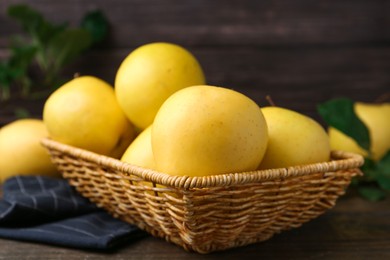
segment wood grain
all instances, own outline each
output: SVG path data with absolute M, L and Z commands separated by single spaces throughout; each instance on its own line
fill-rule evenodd
M 235 46 L 275 46 L 305 45 L 364 44 L 379 44 L 390 39 L 389 18 L 390 5 L 387 1 L 379 0 L 355 0 L 321 1 L 302 0 L 292 1 L 287 0 L 241 1 L 234 0 L 222 1 L 213 1 L 201 0 L 193 1 L 163 0 L 144 1 L 140 0 L 84 1 L 73 0 L 64 1 L 35 0 L 26 2 L 43 13 L 48 20 L 60 23 L 69 21 L 71 25 L 77 25 L 80 21 L 85 12 L 95 9 L 103 9 L 111 24 L 112 32 L 108 47 L 119 48 L 126 48 L 154 41 L 170 41 L 189 46 L 218 46 L 222 45 Z M 27 1 L 13 0 L 1 0 L 0 5 L 0 46 L 4 47 L 6 43 L 5 36 L 21 30 L 15 22 L 7 18 L 5 14 L 8 6 Z
M 136 241 L 132 241 L 112 252 L 101 252 L 72 249 L 33 243 L 0 239 L 0 259 L 65 259 L 69 260 L 78 259 L 201 259 L 327 259 L 390 259 L 390 200 L 375 203 L 365 201 L 355 195 L 348 195 L 340 198 L 335 207 L 316 219 L 304 224 L 299 228 L 283 232 L 264 242 L 230 250 L 204 255 L 187 252 L 175 245 L 168 243 L 161 239 L 150 237 L 144 238 Z
M 140 0 L 86 1 L 69 0 L 64 2 L 44 0 L 29 1 L 3 0 L 0 4 L 0 60 L 4 60 L 9 54 L 5 46 L 9 36 L 20 31 L 19 26 L 5 15 L 8 6 L 22 2 L 27 3 L 40 11 L 51 21 L 60 22 L 69 21 L 72 26 L 76 26 L 86 12 L 98 8 L 104 11 L 111 23 L 111 34 L 103 46 L 90 52 L 64 71 L 64 76 L 69 79 L 76 72 L 98 76 L 113 84 L 118 67 L 127 54 L 139 45 L 155 41 L 168 41 L 181 44 L 195 54 L 203 66 L 209 84 L 223 86 L 235 89 L 248 95 L 261 105 L 267 105 L 264 99 L 265 95 L 271 95 L 277 104 L 296 110 L 317 118 L 316 104 L 337 96 L 346 96 L 358 100 L 370 102 L 390 90 L 390 1 L 372 0 L 309 1 L 311 0 L 283 1 L 268 0 L 262 1 L 198 1 L 156 0 L 145 2 Z M 37 103 L 38 117 L 42 103 Z

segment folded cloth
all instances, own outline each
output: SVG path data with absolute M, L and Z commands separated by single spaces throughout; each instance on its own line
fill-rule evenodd
M 109 249 L 146 235 L 146 234 L 135 226 L 114 218 L 110 215 L 90 202 L 85 198 L 81 196 L 63 179 L 58 179 L 40 176 L 17 176 L 9 179 L 3 184 L 3 197 L 0 201 L 0 237 L 21 240 L 39 242 L 70 247 L 90 249 Z

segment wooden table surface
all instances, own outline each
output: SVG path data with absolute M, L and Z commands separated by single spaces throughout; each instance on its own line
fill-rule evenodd
M 299 228 L 283 232 L 264 242 L 230 250 L 203 255 L 187 252 L 183 249 L 162 239 L 149 236 L 129 243 L 111 252 L 88 251 L 27 242 L 0 239 L 0 259 L 65 259 L 69 260 L 76 259 L 240 259 L 344 259 L 390 259 L 390 200 L 375 202 L 366 201 L 354 194 L 347 194 L 339 199 L 335 207 L 316 219 L 304 224 Z

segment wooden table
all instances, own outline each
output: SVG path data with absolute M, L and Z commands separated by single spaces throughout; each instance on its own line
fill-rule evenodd
M 339 199 L 335 207 L 316 219 L 305 224 L 299 228 L 284 232 L 275 236 L 268 241 L 243 247 L 205 255 L 187 252 L 175 245 L 168 243 L 161 239 L 151 237 L 147 237 L 128 244 L 111 252 L 86 251 L 33 243 L 0 239 L 0 259 L 65 259 L 69 260 L 76 259 L 240 259 L 344 259 L 390 259 L 390 200 L 375 202 L 366 201 L 353 194 L 347 194 Z

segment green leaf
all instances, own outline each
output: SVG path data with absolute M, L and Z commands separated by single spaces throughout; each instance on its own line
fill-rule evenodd
M 37 91 L 36 88 L 48 88 L 52 90 L 59 86 L 62 81 L 60 73 L 64 66 L 73 61 L 94 43 L 101 41 L 107 35 L 108 29 L 108 23 L 102 12 L 98 11 L 94 11 L 86 14 L 82 23 L 84 28 L 74 29 L 68 29 L 68 24 L 54 24 L 49 21 L 38 11 L 25 4 L 18 4 L 9 6 L 7 11 L 8 15 L 20 23 L 24 31 L 24 34 L 18 34 L 11 44 L 11 58 L 1 64 L 0 69 L 0 98 L 5 99 L 10 97 L 11 90 L 14 86 L 18 88 L 17 94 L 28 97 L 33 97 L 41 95 L 48 91 Z M 38 77 L 31 77 L 29 70 L 33 62 L 38 66 L 39 72 Z
M 377 181 L 380 187 L 385 190 L 390 191 L 390 177 L 383 175 L 379 175 L 377 179 Z
M 10 68 L 8 64 L 9 63 L 4 62 L 0 62 L 0 86 L 3 87 L 10 85 L 10 79 L 9 77 L 10 73 Z
M 17 118 L 26 118 L 30 117 L 30 112 L 26 109 L 21 107 L 17 107 L 16 109 L 15 107 L 14 113 Z
M 10 66 L 24 70 L 26 70 L 28 66 L 30 66 L 34 58 L 37 51 L 37 47 L 29 45 L 24 45 L 26 46 L 15 46 L 11 47 L 13 55 L 11 57 L 9 61 Z
M 377 179 L 378 183 L 382 189 L 389 191 L 390 191 L 390 150 L 389 150 L 376 165 L 377 171 Z
M 390 150 L 387 151 L 387 152 L 380 160 L 377 164 L 378 169 L 384 174 L 388 175 L 390 178 Z
M 13 5 L 8 8 L 8 15 L 19 21 L 22 27 L 25 31 L 29 33 L 33 40 L 37 42 L 38 45 L 44 46 L 50 39 L 52 37 L 66 28 L 66 25 L 55 25 L 45 20 L 42 14 L 26 5 L 22 4 L 17 5 Z
M 375 161 L 371 159 L 367 158 L 364 158 L 364 163 L 360 168 L 364 174 L 365 175 L 361 178 L 365 181 L 376 181 L 377 175 L 378 175 L 377 170 L 377 166 Z
M 364 198 L 370 201 L 378 201 L 382 200 L 386 198 L 386 193 L 382 190 L 380 188 L 374 187 L 368 187 L 362 186 L 358 188 L 358 190 L 359 194 Z
M 81 23 L 81 27 L 88 31 L 91 35 L 93 40 L 93 43 L 97 43 L 102 41 L 107 35 L 109 26 L 108 22 L 106 18 L 102 12 L 98 10 L 87 13 L 84 17 Z
M 10 92 L 11 87 L 18 86 L 22 91 L 21 95 L 28 95 L 31 86 L 31 82 L 28 76 L 28 69 L 31 64 L 36 52 L 36 47 L 30 45 L 26 45 L 22 46 L 11 46 L 11 57 L 3 65 L 1 69 L 0 76 L 0 83 L 3 88 L 1 100 L 5 100 L 10 98 L 11 90 Z
M 86 31 L 82 29 L 71 29 L 64 31 L 54 37 L 50 42 L 47 49 L 47 57 L 54 63 L 53 66 L 58 69 L 72 61 L 85 50 L 91 45 L 92 41 L 90 34 Z
M 10 69 L 7 63 L 3 62 L 0 62 L 0 101 L 6 100 L 10 98 L 10 84 L 12 80 L 12 78 L 10 78 Z
M 337 98 L 339 99 L 334 99 L 321 104 L 317 107 L 319 113 L 328 125 L 335 128 L 354 139 L 364 150 L 370 151 L 370 138 L 368 129 L 355 113 L 354 107 L 354 103 L 352 100 L 345 98 Z
M 36 11 L 32 9 L 26 5 L 22 4 L 18 4 L 20 5 L 13 5 L 8 8 L 8 14 L 9 16 L 14 18 L 20 22 L 22 26 L 23 29 L 31 33 L 37 31 L 37 28 L 42 27 L 42 24 L 46 23 L 42 15 Z

